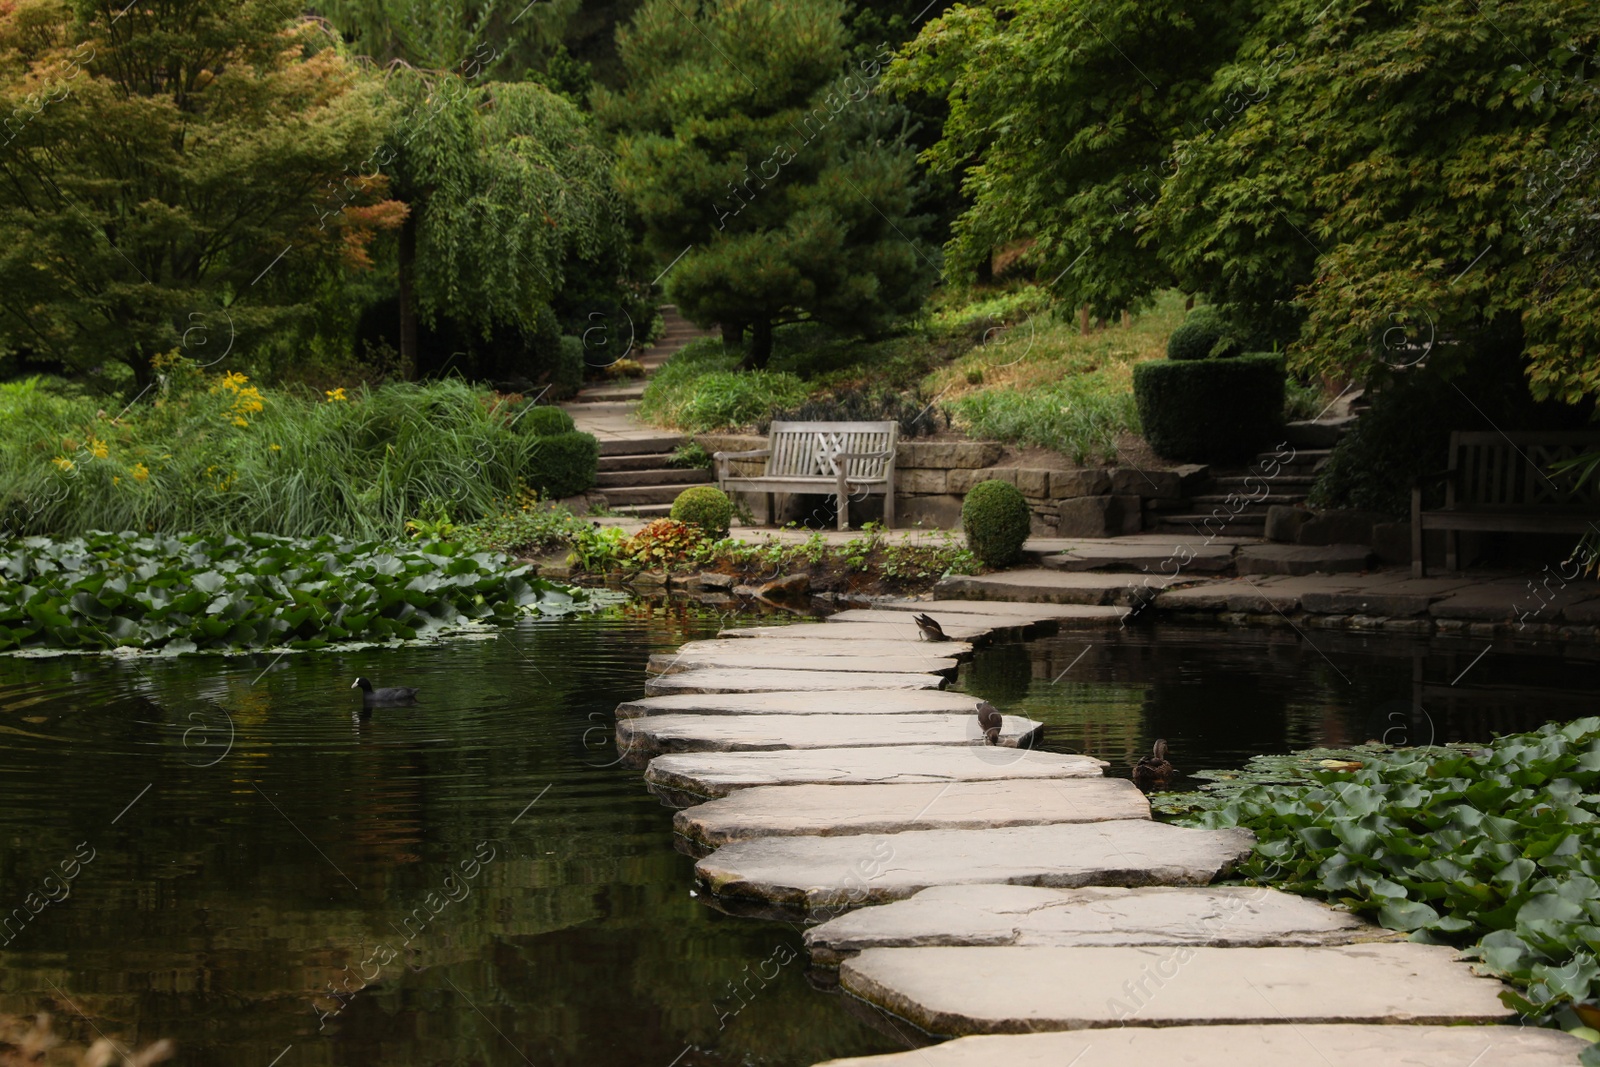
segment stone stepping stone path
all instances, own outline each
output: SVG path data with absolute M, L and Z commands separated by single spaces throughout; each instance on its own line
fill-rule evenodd
M 1127 779 L 1083 778 L 1079 779 L 1021 779 L 933 784 L 827 785 L 774 786 L 753 788 L 676 813 L 673 829 L 698 846 L 712 848 L 743 840 L 775 836 L 880 834 L 922 829 L 980 829 L 1003 826 L 1150 818 L 1149 803 Z M 897 904 L 850 914 L 833 922 L 888 913 L 906 905 Z M 1011 933 L 1018 912 L 990 915 L 992 926 L 1003 922 Z M 952 913 L 918 910 L 935 929 Z M 965 888 L 927 889 L 906 904 L 936 892 L 971 892 Z M 1021 892 L 1058 893 L 1009 887 Z M 824 962 L 814 949 L 813 960 Z
M 697 863 L 696 878 L 715 895 L 758 900 L 804 911 L 902 899 L 933 885 L 1010 884 L 1057 886 L 1108 885 L 1202 885 L 1225 872 L 1250 852 L 1254 839 L 1248 831 L 1188 829 L 1143 819 L 1105 822 L 814 837 L 783 836 L 756 839 L 728 845 Z
M 941 582 L 956 601 L 884 601 L 815 623 L 732 629 L 651 658 L 645 696 L 618 706 L 617 742 L 625 757 L 649 758 L 647 786 L 673 805 L 680 849 L 697 856 L 696 879 L 725 911 L 827 919 L 805 935 L 815 965 L 832 968 L 860 1011 L 890 1016 L 889 1031 L 960 1038 L 911 1053 L 832 1062 L 867 1067 L 1168 1062 L 1220 1067 L 1363 1061 L 1438 1067 L 1539 1067 L 1572 1063 L 1584 1042 L 1557 1032 L 1511 1028 L 1498 981 L 1479 977 L 1447 947 L 1414 944 L 1324 904 L 1263 888 L 1210 885 L 1251 851 L 1248 831 L 1190 829 L 1153 821 L 1143 795 L 1127 780 L 1106 778 L 1099 759 L 1033 750 L 1041 724 L 1005 714 L 998 746 L 979 737 L 976 697 L 943 689 L 971 650 L 996 638 L 1120 624 L 1133 576 L 1021 571 Z M 952 641 L 922 641 L 911 612 L 932 614 Z
M 684 714 L 620 720 L 617 725 L 617 747 L 631 753 L 767 751 L 777 750 L 914 745 L 944 745 L 971 746 L 982 741 L 975 715 L 960 717 L 939 714 L 862 716 L 821 714 L 799 717 L 797 722 L 786 722 L 777 716 L 722 715 L 708 718 Z M 1023 717 L 1003 716 L 998 744 L 1003 747 L 1025 747 L 1037 741 L 1044 724 Z
M 834 690 L 826 691 L 696 694 L 677 694 L 642 698 L 619 705 L 616 714 L 619 719 L 658 715 L 688 714 L 699 715 L 869 715 L 938 714 L 975 717 L 978 698 L 968 694 L 935 690 Z
M 868 689 L 941 689 L 947 682 L 943 677 L 931 674 L 838 670 L 834 671 L 814 670 L 708 668 L 652 677 L 645 684 L 646 695 L 662 695 L 672 693 L 739 693 L 816 690 L 831 690 L 843 688 Z
M 1264 887 L 1228 886 L 1051 889 L 1031 886 L 937 886 L 893 904 L 850 912 L 806 932 L 805 940 L 815 963 L 830 966 L 865 949 L 934 946 L 1100 947 L 1138 945 L 1200 945 L 1236 947 L 1279 945 L 1306 946 L 1404 940 L 1404 935 L 1373 926 L 1359 918 L 1316 901 Z M 678 826 L 692 822 L 694 811 L 678 813 Z
M 1345 1025 L 1305 1025 L 1129 1027 L 1062 1033 L 969 1037 L 903 1053 L 828 1061 L 819 1067 L 1095 1067 L 1181 1064 L 1185 1067 L 1324 1067 L 1573 1067 L 1586 1042 L 1558 1031 L 1517 1027 Z
M 878 672 L 954 674 L 958 666 L 957 659 L 927 655 L 881 654 L 869 657 L 840 655 L 814 651 L 782 653 L 762 647 L 749 649 L 750 642 L 725 641 L 717 643 L 725 647 L 717 650 L 704 649 L 689 653 L 660 653 L 651 655 L 646 670 L 654 674 L 674 673 L 704 668 L 763 669 L 780 662 L 784 670 L 833 671 L 866 669 Z
M 1090 947 L 920 947 L 868 949 L 839 965 L 842 988 L 909 1021 L 930 1034 L 1019 1033 L 1138 1025 L 1327 1023 L 1400 1024 L 1500 1023 L 1516 1017 L 1499 999 L 1502 983 L 1473 975 L 1450 947 L 1405 943 L 1229 948 L 1182 946 Z
M 709 798 L 726 796 L 733 790 L 765 785 L 910 783 L 939 783 L 1020 778 L 1101 778 L 1105 763 L 1089 757 L 985 746 L 920 745 L 838 748 L 765 752 L 715 752 L 660 756 L 651 761 L 645 776 L 648 785 Z

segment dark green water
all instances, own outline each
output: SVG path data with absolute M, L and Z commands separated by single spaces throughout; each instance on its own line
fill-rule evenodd
M 125 1044 L 175 1038 L 181 1063 L 254 1067 L 324 1064 L 647 1065 L 794 1065 L 906 1047 L 839 997 L 811 988 L 795 926 L 725 916 L 691 895 L 693 862 L 672 848 L 669 813 L 644 790 L 639 770 L 615 765 L 612 709 L 641 692 L 647 655 L 714 632 L 728 620 L 684 608 L 640 604 L 614 616 L 527 622 L 493 640 L 405 650 L 122 663 L 96 658 L 0 659 L 0 923 L 0 1013 L 56 1012 L 59 1030 L 85 1044 L 101 1031 Z M 1592 710 L 1594 650 L 1564 655 L 1497 647 L 1448 684 L 1487 645 L 1316 635 L 1152 627 L 1123 634 L 1072 634 L 987 649 L 963 669 L 959 685 L 1048 724 L 1048 748 L 1097 754 L 1119 774 L 1157 735 L 1169 738 L 1178 767 L 1236 766 L 1253 753 L 1366 740 L 1474 740 Z M 421 688 L 424 703 L 355 721 L 354 675 Z

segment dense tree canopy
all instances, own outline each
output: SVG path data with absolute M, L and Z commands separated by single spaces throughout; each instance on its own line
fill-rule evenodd
M 847 39 L 839 0 L 803 0 L 779 5 L 756 0 L 730 0 L 684 5 L 672 0 L 650 0 L 618 39 L 629 81 L 625 92 L 597 94 L 597 112 L 619 131 L 618 183 L 644 223 L 648 246 L 664 266 L 677 260 L 664 284 L 688 318 L 751 331 L 750 362 L 763 366 L 771 350 L 772 327 L 783 322 L 816 318 L 846 329 L 871 330 L 917 305 L 931 262 L 913 243 L 918 225 L 910 216 L 915 174 L 902 119 L 872 95 L 886 53 L 846 68 Z
M 148 382 L 151 357 L 178 347 L 195 328 L 260 336 L 307 313 L 307 289 L 323 267 L 364 265 L 374 231 L 399 223 L 404 207 L 386 199 L 382 178 L 357 180 L 336 210 L 318 214 L 318 200 L 348 165 L 371 152 L 387 119 L 387 105 L 319 25 L 299 19 L 297 6 L 278 0 L 184 0 L 134 5 L 76 0 L 20 0 L 0 7 L 0 114 L 7 115 L 0 144 L 0 353 L 55 361 L 79 371 L 119 360 Z
M 1581 204 L 1593 202 L 1593 93 L 1585 81 L 1600 25 L 1600 8 L 1553 1 L 1244 0 L 1199 6 L 1164 0 L 1010 0 L 981 8 L 958 7 L 927 27 L 889 77 L 902 88 L 942 92 L 951 102 L 950 122 L 928 158 L 938 168 L 973 163 L 965 185 L 972 202 L 951 249 L 968 266 L 1001 242 L 1032 237 L 1038 268 L 1064 300 L 1090 302 L 1101 315 L 1136 305 L 1157 287 L 1174 284 L 1223 304 L 1258 341 L 1294 341 L 1304 363 L 1333 372 L 1367 368 L 1396 329 L 1443 352 L 1451 342 L 1486 338 L 1526 350 L 1535 393 L 1573 401 L 1600 389 L 1600 311 L 1578 254 L 1594 246 Z

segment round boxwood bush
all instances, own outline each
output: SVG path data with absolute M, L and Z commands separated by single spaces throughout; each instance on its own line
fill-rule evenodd
M 550 405 L 525 406 L 520 413 L 515 416 L 516 425 L 521 432 L 538 436 L 547 436 L 574 432 L 575 424 L 570 415 L 561 408 Z
M 670 519 L 695 524 L 709 537 L 719 539 L 727 536 L 735 508 L 728 496 L 719 489 L 711 486 L 696 486 L 686 489 L 677 496 L 670 511 Z
M 1235 357 L 1198 360 L 1152 360 L 1134 366 L 1134 394 L 1143 435 L 1154 450 L 1165 459 L 1187 462 L 1242 462 L 1270 443 L 1283 424 L 1285 369 L 1283 356 L 1271 353 L 1256 353 Z
M 997 480 L 989 480 L 975 485 L 966 495 L 962 508 L 962 522 L 969 549 L 985 564 L 992 567 L 1003 567 L 1020 560 L 1023 545 L 1030 532 L 1031 516 L 1029 505 L 1020 491 L 1012 484 Z
M 583 493 L 595 485 L 597 478 L 599 443 L 593 435 L 577 432 L 566 432 L 535 437 L 533 441 L 525 480 L 545 499 L 559 499 Z
M 1204 305 L 1194 309 L 1168 338 L 1168 358 L 1174 360 L 1196 360 L 1210 358 L 1228 358 L 1239 354 L 1238 343 L 1227 337 L 1227 328 L 1221 317 L 1213 307 Z

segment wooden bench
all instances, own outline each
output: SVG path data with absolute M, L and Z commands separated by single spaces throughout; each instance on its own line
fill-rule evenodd
M 1446 568 L 1457 571 L 1460 531 L 1578 534 L 1600 529 L 1600 487 L 1593 480 L 1576 488 L 1572 478 L 1549 474 L 1550 466 L 1600 445 L 1600 435 L 1593 432 L 1452 432 L 1447 470 L 1421 475 L 1413 485 L 1411 512 L 1413 576 L 1425 576 L 1423 548 L 1425 530 L 1446 530 Z M 1422 505 L 1425 488 L 1442 481 L 1447 493 L 1443 508 L 1425 510 Z
M 767 493 L 769 522 L 774 515 L 774 493 L 819 493 L 835 495 L 838 506 L 838 530 L 848 530 L 848 504 L 852 495 L 877 493 L 884 496 L 884 522 L 889 528 L 894 526 L 894 464 L 899 424 L 893 421 L 876 422 L 772 422 L 767 449 L 715 453 L 717 485 L 724 490 L 758 491 Z M 729 470 L 730 460 L 767 458 L 762 476 L 731 476 Z

